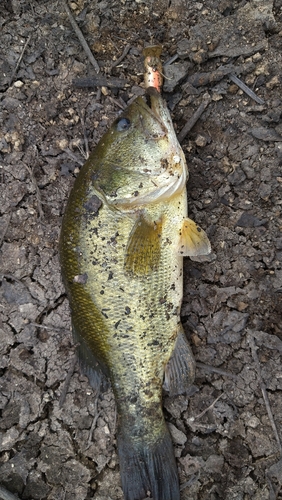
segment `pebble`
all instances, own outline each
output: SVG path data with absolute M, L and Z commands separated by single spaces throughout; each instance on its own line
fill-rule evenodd
M 21 81 L 19 80 L 14 83 L 14 87 L 19 88 L 20 88 L 25 84 Z
M 198 134 L 195 140 L 196 145 L 199 147 L 205 147 L 207 143 L 207 138 L 202 135 Z
M 183 445 L 186 443 L 187 439 L 186 435 L 180 430 L 176 428 L 173 424 L 169 423 L 168 426 L 173 440 L 176 444 Z
M 271 193 L 271 191 L 272 189 L 270 184 L 262 182 L 259 187 L 258 191 L 259 197 L 266 201 L 267 201 Z
M 239 219 L 236 224 L 236 226 L 243 227 L 256 227 L 260 225 L 261 225 L 261 221 L 256 217 L 252 214 L 247 212 L 244 212 Z
M 279 75 L 275 75 L 270 81 L 265 84 L 266 88 L 271 89 L 272 89 L 277 86 L 280 85 L 280 79 Z
M 282 141 L 282 137 L 277 133 L 275 129 L 271 128 L 259 127 L 255 127 L 257 128 L 251 128 L 250 131 L 253 136 L 254 137 L 261 140 L 266 141 Z
M 190 63 L 188 62 L 184 62 L 180 63 L 178 62 L 173 64 L 165 66 L 164 67 L 163 69 L 165 77 L 164 84 L 164 91 L 168 92 L 172 92 L 178 83 L 184 78 L 187 73 Z

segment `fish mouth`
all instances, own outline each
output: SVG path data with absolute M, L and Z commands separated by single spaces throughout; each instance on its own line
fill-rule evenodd
M 159 93 L 155 87 L 148 87 L 146 90 L 145 97 L 145 101 L 149 110 L 150 110 L 155 119 L 158 121 L 161 126 L 167 130 L 167 127 L 164 120 L 164 114 L 168 117 L 170 118 L 169 114 L 160 93 Z
M 135 104 L 137 107 L 139 118 L 144 133 L 147 138 L 155 140 L 162 139 L 165 137 L 169 138 L 170 126 L 169 121 L 166 116 L 168 112 L 161 96 L 157 90 L 153 87 L 149 87 L 146 92 L 143 98 L 139 97 L 136 99 Z M 156 129 L 153 134 L 145 125 L 144 118 L 146 115 L 150 115 L 154 122 L 157 122 L 159 129 Z

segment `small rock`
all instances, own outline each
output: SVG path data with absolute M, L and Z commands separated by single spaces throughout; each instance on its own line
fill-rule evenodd
M 238 311 L 242 311 L 246 309 L 246 308 L 250 305 L 243 302 L 239 302 L 237 306 L 238 310 Z
M 12 449 L 17 441 L 18 441 L 19 433 L 15 426 L 14 426 L 7 430 L 9 431 L 4 433 L 0 433 L 0 451 L 8 450 Z
M 249 420 L 247 421 L 247 425 L 250 427 L 255 428 L 259 425 L 260 421 L 259 420 L 256 416 L 251 416 Z
M 165 77 L 164 86 L 164 91 L 168 92 L 172 92 L 179 82 L 186 76 L 190 63 L 188 62 L 182 62 L 180 63 L 178 62 L 173 64 L 165 66 L 164 67 L 163 69 Z
M 282 137 L 277 133 L 275 129 L 271 128 L 259 127 L 254 128 L 250 129 L 251 134 L 256 138 L 265 141 L 276 141 L 280 142 L 282 141 Z
M 11 282 L 4 279 L 2 283 L 3 296 L 7 302 L 7 303 L 21 305 L 26 304 L 33 303 L 33 300 L 27 288 L 23 284 L 18 281 Z
M 205 469 L 207 472 L 220 473 L 223 467 L 224 463 L 224 457 L 221 455 L 210 455 L 207 460 L 205 464 Z
M 191 44 L 189 40 L 187 39 L 183 39 L 178 42 L 177 51 L 178 54 L 180 58 L 185 58 L 189 56 L 190 54 L 191 48 Z
M 270 195 L 272 190 L 272 186 L 270 184 L 262 182 L 259 187 L 258 192 L 259 196 L 264 200 L 267 201 Z
M 229 175 L 228 176 L 227 178 L 231 185 L 238 185 L 245 181 L 246 177 L 246 176 L 242 169 L 238 167 L 235 167 L 234 171 Z
M 189 475 L 188 476 L 192 475 L 196 473 L 200 470 L 202 466 L 204 461 L 201 457 L 193 457 L 189 455 L 186 455 L 186 456 L 179 459 L 179 461 L 184 468 L 185 474 Z
M 267 182 L 271 181 L 271 169 L 268 167 L 263 167 L 261 171 L 260 176 L 261 181 L 267 181 Z
M 192 60 L 197 64 L 201 64 L 205 62 L 208 58 L 208 54 L 206 50 L 205 49 L 201 49 L 195 53 L 192 54 Z
M 14 87 L 19 88 L 20 88 L 25 84 L 21 81 L 19 80 L 14 83 Z
M 196 145 L 199 147 L 205 147 L 207 143 L 207 141 L 206 137 L 203 137 L 205 136 L 199 134 L 196 138 L 195 141 Z
M 228 88 L 228 92 L 231 94 L 236 94 L 238 91 L 238 86 L 235 84 L 231 84 Z
M 168 426 L 173 440 L 176 444 L 183 445 L 185 444 L 187 440 L 187 436 L 180 430 L 176 428 L 173 424 L 169 423 Z
M 256 175 L 255 170 L 254 168 L 250 166 L 250 164 L 249 160 L 243 160 L 241 163 L 242 170 L 243 170 L 246 175 L 247 179 L 253 179 Z
M 238 220 L 236 224 L 236 226 L 243 227 L 257 227 L 261 225 L 263 221 L 261 221 L 256 217 L 252 214 L 248 212 L 244 212 Z
M 275 75 L 270 81 L 266 83 L 266 88 L 271 89 L 272 89 L 280 84 L 280 79 L 279 75 Z

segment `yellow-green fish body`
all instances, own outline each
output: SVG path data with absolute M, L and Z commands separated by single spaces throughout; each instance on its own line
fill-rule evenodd
M 163 416 L 161 400 L 164 377 L 166 389 L 172 394 L 186 390 L 194 377 L 194 361 L 180 324 L 180 311 L 182 296 L 182 275 L 183 255 L 210 252 L 208 238 L 187 216 L 186 186 L 187 170 L 184 154 L 177 140 L 166 105 L 157 91 L 150 89 L 147 96 L 149 103 L 138 97 L 112 125 L 82 168 L 70 196 L 63 221 L 60 245 L 60 255 L 64 280 L 70 303 L 74 333 L 83 348 L 84 362 L 97 363 L 110 378 L 115 395 L 118 412 L 118 447 L 123 489 L 126 500 L 142 500 L 150 490 L 155 500 L 179 500 L 178 478 L 171 440 Z

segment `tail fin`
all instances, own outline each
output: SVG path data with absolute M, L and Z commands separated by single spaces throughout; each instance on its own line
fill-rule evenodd
M 126 433 L 119 432 L 118 437 L 118 449 L 122 484 L 125 500 L 142 500 L 146 498 L 150 492 L 154 500 L 180 500 L 179 482 L 175 458 L 171 438 L 166 426 L 164 426 L 164 432 L 157 442 L 150 444 L 146 443 L 146 438 L 143 440 L 133 441 Z

